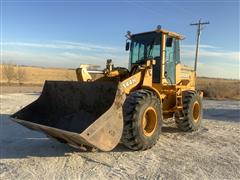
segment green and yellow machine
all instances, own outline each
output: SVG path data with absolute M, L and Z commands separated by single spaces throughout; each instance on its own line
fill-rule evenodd
M 202 117 L 202 93 L 196 90 L 196 70 L 180 63 L 180 48 L 179 41 L 184 38 L 179 34 L 162 29 L 159 27 L 153 31 L 135 34 L 128 32 L 127 37 L 126 50 L 130 50 L 129 68 L 119 67 L 114 67 L 111 60 L 108 60 L 105 69 L 101 71 L 88 71 L 86 65 L 82 65 L 76 71 L 78 81 L 74 82 L 66 81 L 46 81 L 42 93 L 38 99 L 21 110 L 12 115 L 13 120 L 33 130 L 41 131 L 58 140 L 69 144 L 75 147 L 91 147 L 99 149 L 103 151 L 110 151 L 120 142 L 132 150 L 145 150 L 151 148 L 157 141 L 161 133 L 163 119 L 168 118 L 174 118 L 178 127 L 184 131 L 194 131 L 200 128 Z M 93 78 L 93 74 L 97 74 L 98 78 Z

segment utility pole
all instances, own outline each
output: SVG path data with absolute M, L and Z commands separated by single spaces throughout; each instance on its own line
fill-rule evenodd
M 201 22 L 201 18 L 198 22 L 199 23 L 193 23 L 189 25 L 193 26 L 197 26 L 197 40 L 196 44 L 195 59 L 194 69 L 196 72 L 197 66 L 198 54 L 199 46 L 200 38 L 201 30 L 204 28 L 201 26 L 206 25 L 211 23 L 207 22 Z

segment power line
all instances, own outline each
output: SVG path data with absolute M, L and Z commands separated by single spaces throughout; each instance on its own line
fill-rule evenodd
M 205 25 L 210 24 L 209 20 L 208 22 L 201 22 L 201 18 L 197 23 L 192 23 L 189 25 L 193 26 L 197 26 L 197 40 L 196 44 L 195 59 L 194 69 L 196 72 L 197 66 L 198 54 L 199 46 L 200 38 L 201 30 L 203 30 L 203 25 Z

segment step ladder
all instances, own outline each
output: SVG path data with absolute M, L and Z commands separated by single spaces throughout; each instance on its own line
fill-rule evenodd
M 178 109 L 182 109 L 183 105 L 182 98 L 182 89 L 180 87 L 176 87 L 176 108 Z

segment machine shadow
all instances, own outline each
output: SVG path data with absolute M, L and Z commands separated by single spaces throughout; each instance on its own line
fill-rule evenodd
M 222 121 L 229 122 L 240 122 L 240 110 L 238 109 L 216 109 L 212 108 L 212 109 L 207 108 L 209 109 L 204 109 L 203 112 L 203 119 L 212 120 Z
M 53 157 L 64 156 L 70 153 L 76 152 L 76 149 L 71 147 L 67 145 L 54 140 L 48 138 L 42 133 L 30 130 L 10 120 L 9 114 L 1 114 L 0 117 L 0 159 L 9 159 L 22 158 L 26 158 L 30 156 L 43 157 Z
M 163 128 L 162 126 L 162 133 L 185 133 L 179 129 L 180 128 L 168 126 L 164 126 Z
M 72 147 L 67 144 L 61 143 L 54 139 L 46 137 L 46 135 L 42 133 L 28 129 L 19 124 L 15 122 L 11 121 L 9 114 L 0 114 L 0 159 L 14 159 L 18 158 L 39 157 L 56 157 L 67 156 L 73 153 L 79 153 L 79 155 L 87 153 L 92 153 L 92 151 L 86 151 L 78 149 Z M 120 144 L 111 151 L 113 152 L 117 152 L 132 151 L 127 148 L 121 144 Z M 107 153 L 105 152 L 97 151 L 97 153 Z
M 14 159 L 18 158 L 39 157 L 56 157 L 67 156 L 73 153 L 79 153 L 80 156 L 86 153 L 92 153 L 92 151 L 85 151 L 74 148 L 68 145 L 47 137 L 42 133 L 30 130 L 10 120 L 9 114 L 0 114 L 0 159 Z M 170 124 L 166 124 L 162 129 L 162 134 L 167 133 L 185 133 L 176 127 L 168 126 Z M 119 143 L 111 152 L 134 152 L 123 145 L 123 144 Z M 105 153 L 107 152 L 97 151 L 97 153 Z

